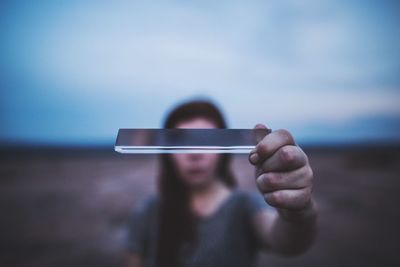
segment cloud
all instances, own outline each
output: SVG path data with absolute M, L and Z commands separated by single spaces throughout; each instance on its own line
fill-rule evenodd
M 240 1 L 192 3 L 175 2 L 171 3 L 156 2 L 140 4 L 127 1 L 119 4 L 100 2 L 74 2 L 31 4 L 10 4 L 3 9 L 0 24 L 4 41 L 0 46 L 0 82 L 3 90 L 8 90 L 2 99 L 3 124 L 8 126 L 0 135 L 8 137 L 21 131 L 21 138 L 63 140 L 79 140 L 79 136 L 87 138 L 110 138 L 117 127 L 157 127 L 165 110 L 181 99 L 196 95 L 207 95 L 217 100 L 228 111 L 232 127 L 251 127 L 255 121 L 266 121 L 277 127 L 323 120 L 334 122 L 373 113 L 398 114 L 399 92 L 398 59 L 400 39 L 393 36 L 398 26 L 397 19 L 387 19 L 385 11 L 371 12 L 374 6 L 332 1 L 256 1 L 244 2 Z M 54 131 L 53 125 L 62 125 Z M 371 23 L 370 18 L 378 19 Z

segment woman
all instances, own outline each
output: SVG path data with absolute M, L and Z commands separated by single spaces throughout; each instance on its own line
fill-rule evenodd
M 158 195 L 145 201 L 136 209 L 130 222 L 127 260 L 128 266 L 253 266 L 258 250 L 272 251 L 289 255 L 303 252 L 312 244 L 315 234 L 316 210 L 311 196 L 313 175 L 306 155 L 295 143 L 290 134 L 284 130 L 278 130 L 266 136 L 249 155 L 249 162 L 257 167 L 256 183 L 261 194 L 245 193 L 235 189 L 235 180 L 229 168 L 230 156 L 226 154 L 177 154 L 160 156 L 161 164 L 159 179 Z M 192 101 L 181 105 L 170 112 L 165 121 L 164 128 L 226 128 L 225 120 L 216 106 L 207 101 Z M 266 127 L 258 124 L 257 128 Z

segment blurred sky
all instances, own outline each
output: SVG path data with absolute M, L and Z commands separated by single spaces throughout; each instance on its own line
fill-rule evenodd
M 180 101 L 198 96 L 211 98 L 221 106 L 232 128 L 251 127 L 258 122 L 263 122 L 273 128 L 286 128 L 292 131 L 300 143 L 380 141 L 400 140 L 400 4 L 396 1 L 346 0 L 232 1 L 0 1 L 0 139 L 3 144 L 13 142 L 53 144 L 112 144 L 118 128 L 148 127 L 159 128 L 166 111 Z

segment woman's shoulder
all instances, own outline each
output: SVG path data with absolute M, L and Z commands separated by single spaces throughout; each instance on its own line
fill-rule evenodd
M 260 193 L 252 191 L 250 191 L 239 189 L 236 189 L 232 190 L 232 195 L 234 198 L 242 200 L 242 201 L 245 200 L 263 199 Z
M 156 210 L 159 204 L 159 196 L 155 194 L 152 194 L 145 197 L 140 200 L 134 205 L 133 212 L 136 213 L 142 214 L 154 211 Z
M 236 205 L 241 207 L 241 208 L 253 213 L 264 210 L 265 209 L 271 208 L 265 201 L 260 193 L 256 192 L 240 190 L 237 189 L 232 191 L 233 197 L 236 201 L 234 201 Z

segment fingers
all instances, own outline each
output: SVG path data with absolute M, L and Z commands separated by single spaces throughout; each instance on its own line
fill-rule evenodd
M 277 208 L 282 208 L 292 210 L 297 210 L 302 209 L 308 205 L 311 199 L 311 195 L 312 187 L 306 187 L 302 189 L 293 189 L 281 190 L 263 194 L 265 201 L 270 205 Z
M 271 156 L 279 149 L 284 146 L 290 145 L 294 146 L 295 144 L 294 140 L 291 134 L 286 130 L 277 130 L 267 135 L 260 141 L 252 152 L 250 152 L 249 159 L 252 164 L 256 164 L 261 161 L 262 161 Z M 261 127 L 264 125 L 259 124 L 255 127 Z
M 312 188 L 313 173 L 308 161 L 307 155 L 303 152 L 301 148 L 297 146 L 291 134 L 285 130 L 278 130 L 264 136 L 254 149 L 249 155 L 249 161 L 256 166 L 257 186 L 259 190 L 263 195 L 266 202 L 272 206 L 277 208 L 298 210 L 304 208 L 310 203 Z M 267 127 L 261 124 L 257 124 L 254 129 L 266 129 Z
M 275 172 L 263 173 L 256 178 L 257 188 L 263 193 L 268 193 L 273 192 L 278 190 L 295 189 L 301 189 L 309 186 L 312 184 L 313 174 L 311 167 L 307 165 L 296 170 L 288 172 Z
M 297 169 L 307 164 L 308 160 L 306 154 L 302 151 L 300 147 L 291 145 L 289 146 L 284 146 L 277 150 L 272 156 L 261 162 L 257 166 L 257 174 L 264 172 L 283 172 Z

